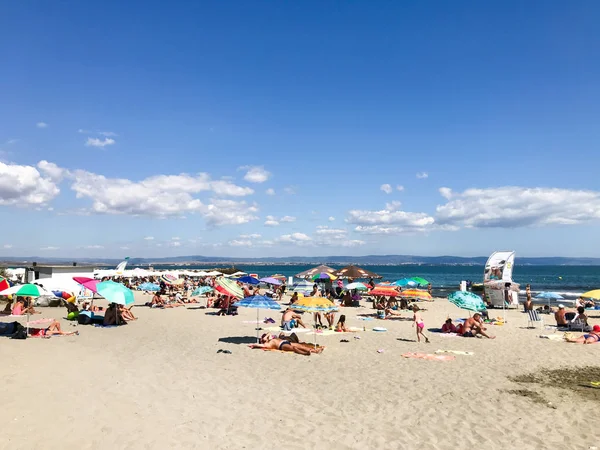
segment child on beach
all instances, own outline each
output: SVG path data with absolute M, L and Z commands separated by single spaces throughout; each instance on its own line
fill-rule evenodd
M 423 331 L 424 327 L 424 323 L 422 318 L 419 312 L 417 312 L 421 309 L 416 305 L 413 305 L 413 326 L 416 326 L 417 342 L 421 342 L 420 338 L 423 336 L 425 340 L 426 343 L 429 343 L 429 339 L 424 335 Z

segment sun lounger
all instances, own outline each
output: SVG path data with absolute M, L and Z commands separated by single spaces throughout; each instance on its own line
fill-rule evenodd
M 542 316 L 540 315 L 538 311 L 534 310 L 529 310 L 528 312 L 527 310 L 528 316 L 528 328 L 535 328 L 535 323 L 539 324 L 540 328 L 541 329 L 542 329 L 544 324 Z

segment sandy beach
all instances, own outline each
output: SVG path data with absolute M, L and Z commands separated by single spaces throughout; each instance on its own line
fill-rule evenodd
M 448 314 L 455 319 L 467 315 L 442 298 L 424 305 L 425 330 L 432 343 L 416 343 L 410 320 L 359 320 L 356 316 L 373 312 L 370 308 L 341 308 L 350 326 L 368 329 L 357 333 L 318 336 L 318 342 L 327 347 L 321 355 L 304 356 L 250 349 L 247 344 L 255 341 L 256 310 L 241 309 L 238 316 L 216 317 L 195 306 L 165 310 L 134 307 L 139 320 L 119 328 L 74 327 L 64 319 L 65 308 L 43 308 L 40 317 L 59 317 L 64 330 L 80 330 L 79 336 L 19 341 L 3 339 L 0 344 L 4 382 L 0 448 L 21 449 L 113 448 L 130 449 L 200 448 L 224 449 L 331 448 L 339 449 L 406 448 L 454 449 L 460 446 L 490 449 L 592 448 L 600 442 L 600 435 L 593 426 L 599 400 L 597 389 L 573 391 L 556 386 L 511 381 L 508 377 L 561 367 L 582 367 L 597 364 L 600 345 L 578 345 L 538 338 L 539 334 L 553 334 L 553 329 L 527 329 L 527 317 L 519 311 L 509 311 L 507 325 L 489 327 L 496 340 L 452 337 L 427 332 L 428 328 L 439 328 Z M 456 355 L 454 360 L 442 361 L 402 358 L 404 352 L 433 353 L 437 350 L 469 351 L 474 355 Z M 260 311 L 260 319 L 270 316 L 279 322 L 279 311 Z M 136 293 L 136 305 L 150 298 Z M 387 327 L 387 332 L 370 331 L 373 326 Z M 590 316 L 592 324 L 600 323 L 598 314 Z M 301 332 L 300 337 L 312 342 L 313 336 Z

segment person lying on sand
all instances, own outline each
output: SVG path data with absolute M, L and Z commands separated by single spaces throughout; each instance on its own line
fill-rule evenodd
M 61 331 L 61 327 L 59 322 L 55 320 L 48 327 L 44 328 L 29 328 L 28 333 L 31 337 L 45 338 L 49 338 L 50 336 L 57 335 L 79 335 L 79 331 L 69 332 Z
M 588 333 L 581 336 L 577 338 L 572 338 L 566 339 L 566 342 L 572 343 L 585 344 L 592 344 L 600 342 L 600 325 L 594 325 L 593 330 Z
M 315 348 L 309 345 L 292 342 L 288 340 L 280 338 L 273 338 L 270 333 L 267 333 L 262 335 L 258 344 L 250 344 L 249 347 L 254 349 L 255 348 L 292 352 L 303 355 L 308 356 L 312 353 L 321 353 L 324 349 L 320 347 Z
M 478 335 L 478 334 L 486 337 L 489 339 L 495 339 L 495 336 L 490 336 L 485 333 L 486 328 L 482 325 L 480 313 L 475 313 L 473 316 L 466 320 L 463 326 L 462 333 L 462 337 L 474 337 Z
M 302 321 L 301 315 L 297 314 L 290 305 L 284 312 L 282 316 L 281 323 L 281 327 L 286 331 L 290 331 L 299 325 L 306 329 L 305 325 Z

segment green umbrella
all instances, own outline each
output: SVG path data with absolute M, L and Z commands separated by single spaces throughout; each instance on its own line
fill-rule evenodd
M 448 295 L 448 300 L 455 305 L 462 309 L 477 312 L 486 310 L 486 306 L 482 299 L 477 295 L 471 292 L 461 291 L 457 291 Z
M 26 284 L 21 286 L 15 294 L 15 295 L 20 296 L 38 297 L 43 295 L 46 294 L 46 293 L 43 288 L 33 284 Z
M 419 277 L 412 277 L 411 279 L 421 286 L 427 286 L 429 283 L 430 285 L 429 281 L 423 278 Z

